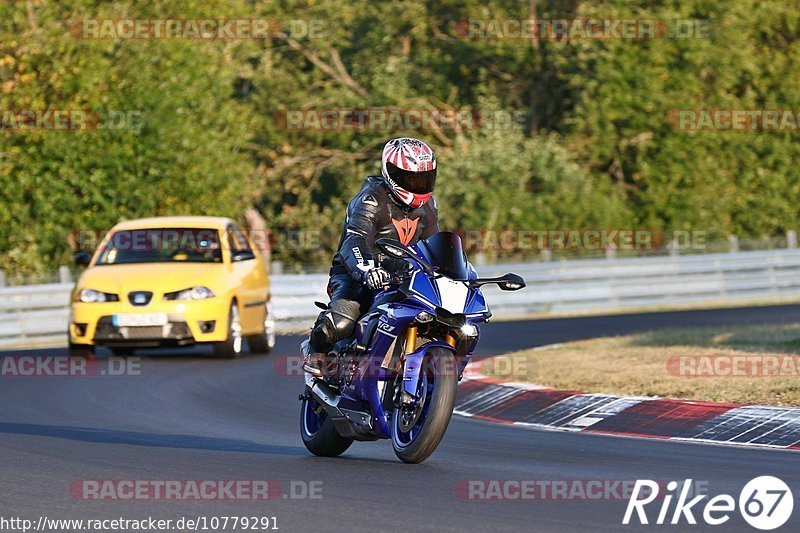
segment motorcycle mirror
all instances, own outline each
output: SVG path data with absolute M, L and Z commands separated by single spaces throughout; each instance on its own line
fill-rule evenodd
M 87 252 L 80 252 L 75 254 L 74 261 L 77 266 L 87 266 L 90 264 L 92 255 Z
M 502 277 L 498 283 L 499 289 L 506 291 L 514 291 L 522 289 L 526 286 L 524 279 L 520 276 L 515 274 L 509 273 Z
M 408 257 L 411 255 L 407 248 L 403 246 L 400 242 L 390 239 L 383 238 L 377 240 L 375 244 L 380 250 L 389 256 L 398 259 Z
M 474 287 L 479 287 L 488 284 L 497 284 L 501 290 L 508 291 L 515 291 L 526 287 L 526 283 L 522 277 L 516 274 L 510 273 L 503 276 L 495 278 L 479 278 L 470 282 L 470 285 Z
M 416 261 L 427 275 L 435 276 L 436 274 L 435 270 L 424 260 L 416 255 L 407 247 L 395 240 L 386 238 L 376 240 L 375 245 L 383 252 L 390 257 L 396 259 L 410 258 Z

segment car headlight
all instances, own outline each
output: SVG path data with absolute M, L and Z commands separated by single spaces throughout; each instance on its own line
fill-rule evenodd
M 201 300 L 215 297 L 215 294 L 209 288 L 202 286 L 197 286 L 164 294 L 164 300 Z
M 77 294 L 76 300 L 85 303 L 98 303 L 115 301 L 119 301 L 119 298 L 117 294 L 103 292 L 92 289 L 82 289 Z

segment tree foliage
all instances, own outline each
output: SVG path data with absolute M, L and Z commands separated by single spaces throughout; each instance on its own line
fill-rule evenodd
M 321 231 L 321 248 L 276 250 L 275 257 L 291 262 L 326 262 L 336 244 L 344 207 L 366 174 L 377 174 L 381 144 L 392 135 L 419 135 L 438 150 L 441 172 L 437 190 L 443 227 L 463 229 L 646 228 L 708 231 L 711 235 L 772 236 L 796 227 L 800 208 L 800 185 L 794 163 L 798 155 L 797 131 L 678 131 L 667 117 L 675 109 L 799 109 L 800 7 L 795 0 L 713 0 L 518 2 L 459 0 L 385 2 L 201 0 L 139 2 L 131 0 L 27 0 L 0 5 L 0 110 L 82 109 L 132 111 L 141 114 L 141 127 L 128 130 L 46 131 L 0 130 L 0 269 L 39 272 L 70 260 L 69 234 L 74 230 L 104 230 L 123 218 L 176 214 L 217 214 L 242 219 L 246 208 L 256 206 L 272 228 Z M 467 39 L 459 29 L 467 19 L 524 19 L 534 15 L 539 18 L 614 18 L 707 20 L 708 37 L 641 40 L 587 40 Z M 286 32 L 265 40 L 141 40 L 79 39 L 70 30 L 77 19 L 260 18 L 280 20 Z M 518 114 L 523 120 L 496 127 L 427 129 L 290 129 L 281 118 L 289 110 L 372 109 Z M 319 34 L 303 34 L 313 23 Z

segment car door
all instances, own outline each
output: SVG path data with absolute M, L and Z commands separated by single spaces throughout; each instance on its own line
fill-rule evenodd
M 259 263 L 258 259 L 241 230 L 235 224 L 229 224 L 226 231 L 229 244 L 231 248 L 231 257 L 233 272 L 238 284 L 236 291 L 240 306 L 241 323 L 245 333 L 254 333 L 261 330 L 263 325 L 266 300 L 264 270 Z

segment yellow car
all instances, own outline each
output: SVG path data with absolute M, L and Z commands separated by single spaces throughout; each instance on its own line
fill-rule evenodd
M 77 281 L 71 296 L 71 310 L 68 335 L 70 354 L 85 355 L 93 353 L 96 346 L 108 347 L 117 355 L 128 355 L 136 348 L 189 345 L 209 342 L 218 357 L 237 357 L 243 350 L 243 339 L 247 339 L 251 352 L 269 352 L 275 343 L 274 322 L 270 307 L 270 285 L 262 256 L 231 219 L 210 217 L 162 217 L 127 221 L 116 225 L 104 238 L 92 256 L 84 252 L 76 255 L 76 263 L 88 266 Z

